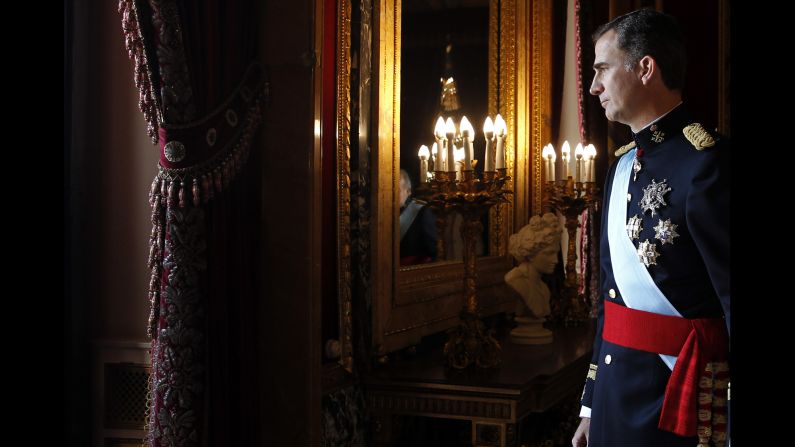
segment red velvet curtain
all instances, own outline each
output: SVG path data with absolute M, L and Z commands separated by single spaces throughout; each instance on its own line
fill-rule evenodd
M 135 63 L 135 80 L 140 92 L 140 106 L 148 122 L 150 135 L 160 148 L 161 158 L 150 194 L 152 217 L 149 267 L 152 273 L 149 289 L 151 308 L 149 331 L 152 342 L 152 365 L 147 442 L 154 446 L 235 445 L 257 445 L 258 406 L 256 309 L 258 292 L 257 269 L 259 190 L 254 160 L 259 156 L 251 146 L 268 90 L 263 69 L 253 61 L 256 52 L 255 5 L 250 1 L 223 2 L 219 1 L 121 0 L 119 4 L 128 52 Z
M 590 87 L 593 77 L 593 66 L 595 55 L 594 44 L 590 35 L 600 25 L 607 22 L 608 10 L 606 2 L 594 2 L 575 0 L 576 39 L 577 37 L 578 84 L 579 122 L 581 141 L 594 144 L 599 152 L 595 160 L 595 181 L 597 186 L 602 188 L 613 148 L 608 147 L 607 130 L 607 122 L 604 117 L 604 112 L 596 96 L 590 95 Z M 584 293 L 592 312 L 592 317 L 595 317 L 596 301 L 598 297 L 599 265 L 599 241 L 601 218 L 601 204 L 597 203 L 586 211 L 587 215 L 586 220 L 583 244 L 586 248 L 587 266 L 583 276 Z

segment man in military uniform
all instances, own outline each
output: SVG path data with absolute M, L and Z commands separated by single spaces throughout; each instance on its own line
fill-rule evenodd
M 700 447 L 724 445 L 727 429 L 727 401 L 730 312 L 729 261 L 729 142 L 707 131 L 690 117 L 680 97 L 685 75 L 685 53 L 682 33 L 673 17 L 650 10 L 640 10 L 618 17 L 595 31 L 595 75 L 589 92 L 598 96 L 608 119 L 629 125 L 635 139 L 620 149 L 607 177 L 601 229 L 600 292 L 594 353 L 582 398 L 581 422 L 571 442 L 575 446 L 604 447 L 667 446 Z
M 412 184 L 408 173 L 401 169 L 398 199 L 398 204 L 400 211 L 400 266 L 426 263 L 435 261 L 437 257 L 437 229 L 435 215 L 423 202 L 416 200 L 412 197 Z

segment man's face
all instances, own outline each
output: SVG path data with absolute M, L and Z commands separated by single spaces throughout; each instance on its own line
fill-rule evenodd
M 409 190 L 404 180 L 402 179 L 401 178 L 399 187 L 398 206 L 400 207 L 404 206 L 404 205 L 406 201 L 409 196 Z
M 637 91 L 642 84 L 635 70 L 627 70 L 624 65 L 626 55 L 618 46 L 618 40 L 615 30 L 611 30 L 601 36 L 596 43 L 594 68 L 595 74 L 590 89 L 590 93 L 599 97 L 600 103 L 605 110 L 605 114 L 608 120 L 629 124 L 637 111 L 637 103 L 640 98 Z

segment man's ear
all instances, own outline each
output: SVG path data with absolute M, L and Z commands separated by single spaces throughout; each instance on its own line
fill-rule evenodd
M 647 55 L 638 61 L 639 71 L 639 75 L 640 79 L 644 85 L 648 85 L 657 73 L 656 61 L 651 56 Z

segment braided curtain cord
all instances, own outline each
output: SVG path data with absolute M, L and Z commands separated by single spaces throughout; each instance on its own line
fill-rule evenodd
M 158 122 L 158 108 L 157 99 L 152 83 L 152 73 L 145 49 L 144 40 L 141 29 L 139 25 L 140 21 L 139 11 L 134 0 L 119 0 L 118 10 L 122 17 L 122 25 L 125 41 L 125 45 L 129 58 L 135 63 L 134 74 L 135 84 L 139 91 L 139 107 L 147 122 L 147 134 L 151 139 L 153 144 L 157 144 Z

